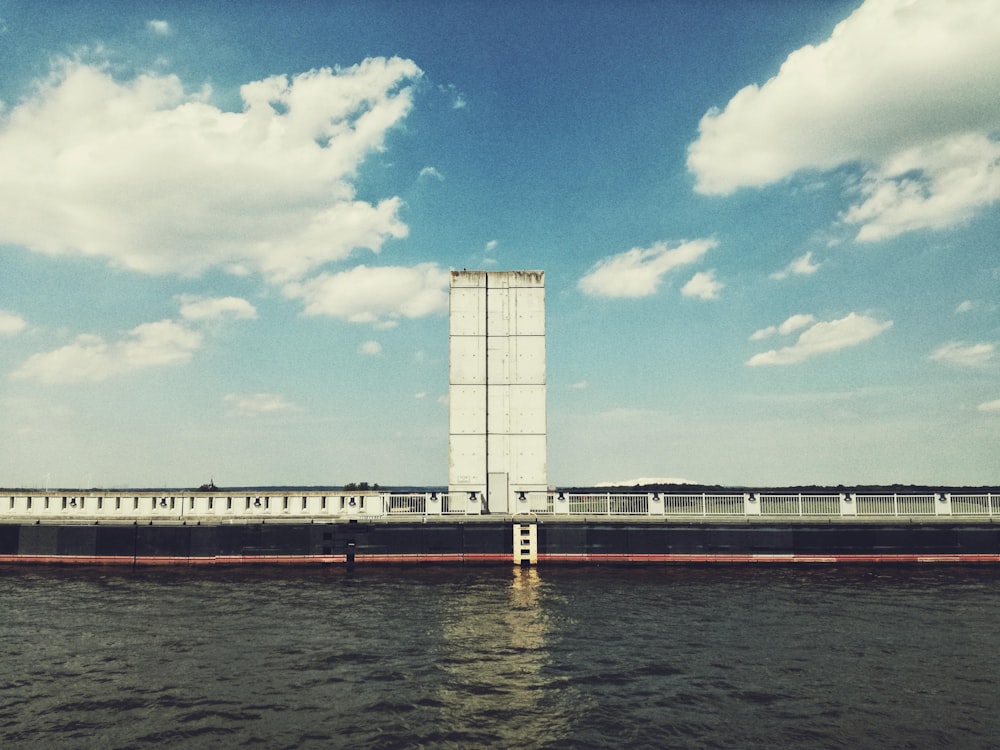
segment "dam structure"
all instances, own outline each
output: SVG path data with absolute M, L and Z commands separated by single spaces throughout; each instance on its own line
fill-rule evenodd
M 463 271 L 452 271 L 450 286 L 448 491 L 408 492 L 341 490 L 233 490 L 209 486 L 194 490 L 0 490 L 0 564 L 179 565 L 441 563 L 543 565 L 561 563 L 688 564 L 827 563 L 1000 563 L 1000 494 L 987 491 L 866 492 L 845 490 L 804 493 L 745 490 L 706 493 L 679 484 L 658 492 L 575 492 L 550 488 L 547 482 L 545 288 L 543 271 Z

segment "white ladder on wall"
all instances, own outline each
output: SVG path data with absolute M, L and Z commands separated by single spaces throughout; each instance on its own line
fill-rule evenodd
M 537 524 L 513 524 L 513 560 L 516 565 L 537 565 Z

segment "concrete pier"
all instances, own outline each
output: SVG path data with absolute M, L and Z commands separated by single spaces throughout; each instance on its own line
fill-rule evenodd
M 481 502 L 484 513 L 516 512 L 519 503 L 530 504 L 534 497 L 547 492 L 545 312 L 543 271 L 454 271 L 451 276 L 450 311 L 449 460 L 449 495 L 466 494 L 473 502 Z

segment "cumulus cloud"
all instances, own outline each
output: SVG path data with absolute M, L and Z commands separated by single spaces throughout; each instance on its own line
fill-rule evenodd
M 778 334 L 783 335 L 787 335 L 812 324 L 816 320 L 815 316 L 808 314 L 797 314 L 791 316 L 778 326 L 770 326 L 757 330 L 750 336 L 750 340 L 762 340 Z
M 370 267 L 360 265 L 343 272 L 321 274 L 305 281 L 286 285 L 283 292 L 290 298 L 303 300 L 305 314 L 312 316 L 327 315 L 358 323 L 391 324 L 402 318 L 414 318 L 448 311 L 450 273 L 435 264 L 429 263 L 410 267 Z
M 367 356 L 378 356 L 382 351 L 382 347 L 379 342 L 372 340 L 368 340 L 359 345 L 359 352 Z
M 776 75 L 761 86 L 751 84 L 737 93 L 722 110 L 711 110 L 701 120 L 698 139 L 689 147 L 688 166 L 695 177 L 697 192 L 724 195 L 742 187 L 761 187 L 803 170 L 827 170 L 849 162 L 865 165 L 857 202 L 844 213 L 843 222 L 857 226 L 858 241 L 880 240 L 911 230 L 952 226 L 1000 198 L 1000 144 L 995 140 L 1000 124 L 1000 112 L 994 104 L 1000 97 L 1000 19 L 994 0 L 923 0 L 869 0 L 836 27 L 829 39 L 817 46 L 806 46 L 790 54 Z
M 228 415 L 240 417 L 254 417 L 279 412 L 297 410 L 296 406 L 280 394 L 272 393 L 253 393 L 247 394 L 231 393 L 224 396 L 223 401 L 230 405 L 231 409 Z
M 249 319 L 256 318 L 256 310 L 249 302 L 237 297 L 213 298 L 199 298 L 184 296 L 181 300 L 181 321 L 167 319 L 139 325 L 112 341 L 97 334 L 81 334 L 71 343 L 51 351 L 34 354 L 9 376 L 16 380 L 31 380 L 49 384 L 81 382 L 98 382 L 150 368 L 186 364 L 202 346 L 205 336 L 203 329 L 209 329 L 211 322 L 224 318 Z
M 813 323 L 801 333 L 793 345 L 756 354 L 745 363 L 749 366 L 787 365 L 801 363 L 814 356 L 832 352 L 857 345 L 874 338 L 893 326 L 893 321 L 881 321 L 872 317 L 851 312 L 843 318 L 831 321 Z
M 939 347 L 931 353 L 930 359 L 948 364 L 966 367 L 983 367 L 994 360 L 996 346 L 991 343 L 968 344 L 957 342 L 950 342 Z
M 661 241 L 648 248 L 636 248 L 600 260 L 578 281 L 578 288 L 586 294 L 593 296 L 616 298 L 621 297 L 644 297 L 656 293 L 664 275 L 674 269 L 699 261 L 707 251 L 715 247 L 718 243 L 710 238 L 688 241 L 683 241 L 673 246 Z
M 498 245 L 498 241 L 494 239 L 487 242 L 485 246 L 485 252 L 490 253 L 496 249 Z
M 941 139 L 933 143 L 905 150 L 866 174 L 860 188 L 862 200 L 844 213 L 844 223 L 860 225 L 857 235 L 858 241 L 874 241 L 889 238 L 917 229 L 943 229 L 970 218 L 980 209 L 1000 199 L 1000 143 L 983 134 L 969 134 Z
M 73 343 L 49 352 L 34 354 L 10 376 L 14 379 L 37 381 L 50 384 L 88 381 L 95 382 L 148 368 L 187 363 L 204 342 L 202 334 L 174 321 L 164 320 L 136 326 L 119 341 L 109 342 L 100 336 L 89 334 L 78 336 Z
M 820 265 L 813 262 L 813 255 L 812 251 L 808 251 L 803 255 L 795 259 L 787 266 L 782 270 L 772 273 L 770 278 L 777 280 L 783 280 L 794 275 L 811 275 L 819 271 Z
M 13 313 L 0 310 L 0 336 L 7 335 L 14 335 L 19 333 L 27 328 L 27 322 L 21 317 Z
M 384 148 L 384 138 L 411 110 L 413 83 L 423 74 L 413 62 L 398 58 L 373 58 L 347 68 L 313 70 L 293 76 L 278 75 L 241 86 L 242 112 L 223 111 L 210 103 L 210 89 L 188 93 L 177 76 L 148 73 L 123 82 L 112 78 L 105 65 L 62 59 L 30 96 L 0 116 L 0 241 L 50 255 L 77 254 L 101 258 L 116 266 L 150 274 L 197 274 L 213 267 L 233 273 L 258 273 L 276 285 L 300 279 L 330 262 L 343 260 L 359 249 L 378 253 L 386 241 L 406 236 L 408 229 L 398 216 L 402 200 L 393 196 L 370 202 L 356 198 L 353 180 L 365 157 Z
M 434 166 L 426 166 L 420 170 L 419 175 L 422 178 L 432 178 L 442 182 L 445 178 Z
M 180 313 L 182 318 L 193 321 L 206 320 L 213 320 L 221 318 L 248 319 L 257 319 L 257 309 L 245 299 L 230 296 L 221 298 L 199 298 L 187 297 L 183 298 Z
M 1000 413 L 1000 399 L 999 399 L 979 404 L 978 409 L 980 411 L 990 413 Z
M 681 292 L 683 296 L 699 298 L 699 299 L 708 300 L 716 299 L 724 284 L 716 280 L 714 270 L 703 272 L 698 272 L 682 287 Z
M 171 34 L 172 30 L 168 21 L 155 19 L 153 20 L 149 20 L 146 25 L 148 30 L 154 34 L 162 36 L 166 36 Z

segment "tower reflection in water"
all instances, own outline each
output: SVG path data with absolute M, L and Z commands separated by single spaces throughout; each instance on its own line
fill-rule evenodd
M 449 738 L 497 742 L 509 747 L 530 745 L 535 746 L 557 741 L 570 731 L 574 707 L 566 704 L 568 695 L 564 685 L 553 684 L 549 652 L 550 616 L 546 606 L 547 587 L 536 568 L 513 568 L 511 584 L 505 590 L 494 586 L 471 586 L 460 596 L 442 630 L 442 660 L 439 665 L 449 673 L 447 685 L 440 694 L 442 716 Z

